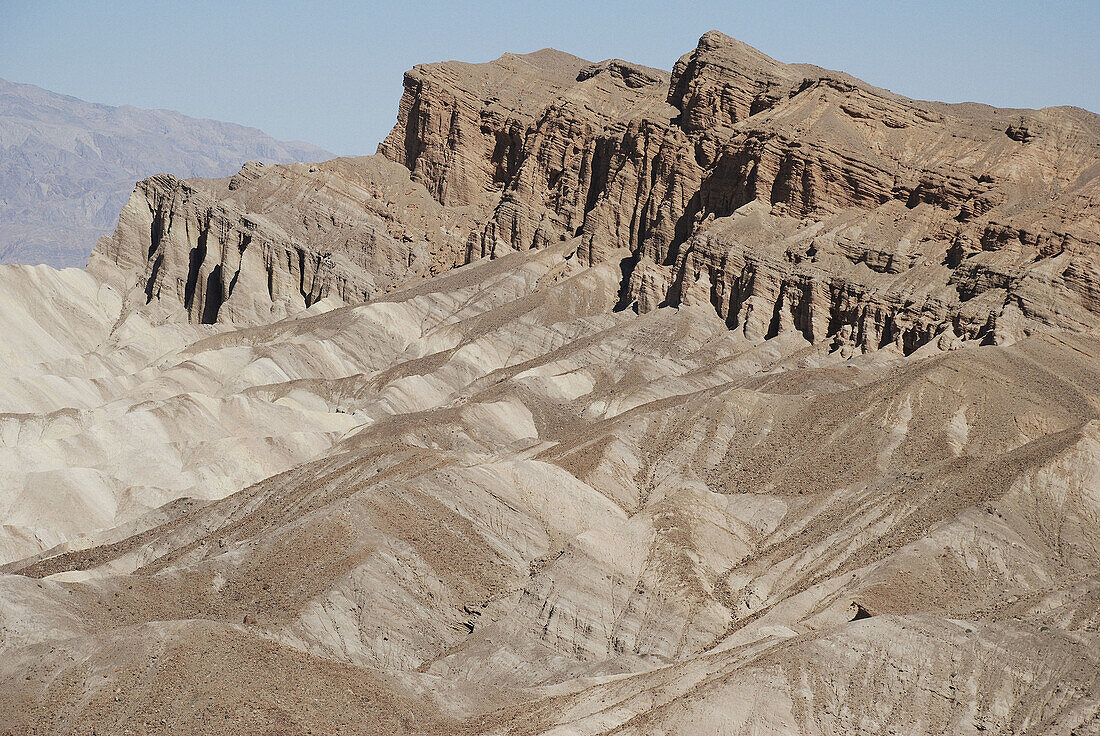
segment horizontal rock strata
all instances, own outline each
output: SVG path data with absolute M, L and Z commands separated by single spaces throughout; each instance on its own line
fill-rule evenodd
M 817 66 L 783 64 L 719 32 L 710 32 L 667 73 L 616 59 L 594 64 L 550 49 L 482 64 L 448 63 L 421 65 L 407 73 L 396 126 L 379 148 L 380 156 L 307 166 L 248 167 L 227 182 L 184 182 L 160 176 L 140 183 L 114 237 L 103 241 L 92 260 L 93 271 L 120 284 L 132 281 L 152 299 L 180 306 L 192 322 L 261 321 L 286 316 L 327 296 L 346 303 L 363 302 L 401 282 L 480 258 L 577 239 L 580 258 L 589 265 L 617 258 L 627 264 L 619 306 L 645 311 L 686 301 L 710 302 L 730 326 L 757 340 L 788 330 L 846 351 L 870 351 L 891 346 L 908 354 L 931 342 L 943 347 L 968 340 L 999 342 L 1054 328 L 1090 329 L 1097 324 L 1100 236 L 1094 168 L 1100 139 L 1098 116 L 1069 107 L 1030 111 L 913 101 Z M 380 200 L 379 180 L 387 182 L 391 205 Z

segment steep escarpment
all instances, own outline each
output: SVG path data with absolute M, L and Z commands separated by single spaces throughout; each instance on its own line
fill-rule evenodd
M 379 152 L 410 169 L 413 180 L 423 185 L 444 205 L 461 205 L 485 200 L 486 193 L 512 179 L 522 151 L 523 136 L 553 101 L 575 83 L 579 71 L 588 63 L 582 59 L 550 49 L 526 55 L 506 54 L 490 64 L 470 64 L 455 62 L 417 66 L 405 75 L 404 92 L 399 107 L 397 125 L 379 147 Z
M 623 287 L 624 302 L 645 310 L 681 302 L 686 291 L 710 300 L 731 325 L 760 338 L 784 329 L 868 351 L 892 344 L 908 352 L 933 340 L 1000 339 L 1052 327 L 1092 327 L 1100 310 L 1095 287 L 1100 239 L 1095 178 L 1100 129 L 1096 115 L 1072 108 L 1023 111 L 913 101 L 816 66 L 782 64 L 733 39 L 713 31 L 678 62 L 671 76 L 618 61 L 590 65 L 548 52 L 475 66 L 452 63 L 417 67 L 407 75 L 398 123 L 379 151 L 404 165 L 444 204 L 477 201 L 493 207 L 486 224 L 470 235 L 470 258 L 580 237 L 582 257 L 593 264 L 628 249 L 633 275 Z M 753 227 L 730 217 L 743 209 Z
M 404 169 L 380 157 L 337 159 L 323 164 L 272 166 L 250 163 L 228 180 L 181 180 L 166 174 L 141 181 L 123 212 L 115 235 L 101 240 L 89 263 L 90 272 L 125 291 L 133 287 L 131 302 L 154 302 L 194 322 L 267 322 L 293 314 L 327 297 L 335 303 L 361 303 L 408 279 L 442 271 L 464 262 L 465 211 L 442 208 L 420 187 L 411 183 Z
M 928 344 L 947 349 L 967 341 L 1001 342 L 1052 329 L 1088 330 L 1100 323 L 1099 121 L 1094 114 L 1068 107 L 1028 111 L 914 101 L 817 66 L 783 64 L 719 32 L 710 32 L 667 73 L 616 59 L 594 64 L 550 49 L 476 65 L 456 62 L 420 65 L 406 74 L 396 127 L 379 147 L 379 156 L 313 166 L 247 167 L 231 180 L 186 182 L 160 177 L 141 183 L 112 238 L 103 241 L 92 260 L 93 271 L 119 285 L 137 285 L 136 300 L 169 304 L 195 322 L 262 321 L 283 317 L 326 297 L 349 303 L 365 302 L 399 283 L 474 260 L 571 240 L 583 263 L 622 262 L 626 268 L 618 307 L 648 311 L 662 305 L 709 302 L 729 326 L 756 340 L 788 331 L 847 352 L 893 348 L 908 354 Z

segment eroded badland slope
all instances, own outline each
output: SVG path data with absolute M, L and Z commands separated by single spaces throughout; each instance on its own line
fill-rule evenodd
M 0 271 L 5 346 L 0 379 L 0 729 L 11 733 L 930 734 L 1100 734 L 1100 191 L 1100 120 L 1082 109 L 1013 110 L 913 101 L 819 67 L 783 64 L 714 31 L 668 73 L 614 60 L 595 64 L 551 50 L 479 64 L 433 63 L 409 71 L 396 125 L 376 156 L 310 165 L 248 166 L 229 180 L 148 179 L 138 185 L 113 237 L 101 240 L 87 272 L 16 268 Z

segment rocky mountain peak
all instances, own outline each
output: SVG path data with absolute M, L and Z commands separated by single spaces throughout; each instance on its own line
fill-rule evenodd
M 705 58 L 715 63 L 721 63 L 731 68 L 738 67 L 745 71 L 757 70 L 778 73 L 787 66 L 746 43 L 717 30 L 711 30 L 701 36 L 695 49 L 680 58 L 694 59 Z
M 461 225 L 413 261 L 406 245 L 373 247 L 369 269 L 356 265 L 362 237 L 324 246 L 299 218 L 242 210 L 237 187 L 253 176 L 272 182 L 279 198 L 315 184 L 291 166 L 243 172 L 186 218 L 177 207 L 196 200 L 181 187 L 144 186 L 131 206 L 144 214 L 101 246 L 95 269 L 108 262 L 127 271 L 146 295 L 188 294 L 187 263 L 200 259 L 200 274 L 222 265 L 223 294 L 248 282 L 248 266 L 238 274 L 238 249 L 203 250 L 197 239 L 228 209 L 254 225 L 248 241 L 286 255 L 262 257 L 257 283 L 298 283 L 296 289 L 266 289 L 243 300 L 253 307 L 219 313 L 258 321 L 304 308 L 321 296 L 359 302 L 410 277 L 472 260 L 574 240 L 583 262 L 625 261 L 621 306 L 643 311 L 689 301 L 708 303 L 733 329 L 759 340 L 789 329 L 841 351 L 874 351 L 890 345 L 907 354 L 929 344 L 1014 339 L 1046 329 L 1091 329 L 1098 319 L 1093 282 L 1099 229 L 1091 209 L 1097 187 L 1088 173 L 1097 163 L 1098 128 L 1095 114 L 1065 109 L 1026 111 L 914 101 L 819 67 L 785 64 L 713 30 L 667 74 L 616 59 L 593 63 L 550 49 L 473 64 L 454 62 L 419 65 L 406 74 L 397 122 L 378 153 L 408 171 L 411 198 L 435 200 L 442 218 Z M 387 213 L 398 229 L 414 238 L 423 237 L 425 212 L 419 205 Z M 321 232 L 369 215 L 354 196 Z M 144 221 L 168 223 L 169 232 L 191 218 L 196 222 L 181 239 L 153 235 Z M 345 164 L 328 188 L 352 171 L 371 181 L 377 163 Z M 148 286 L 169 276 L 179 287 Z M 332 267 L 305 268 L 329 255 Z M 324 198 L 303 189 L 292 197 Z M 378 284 L 379 258 L 388 277 Z
M 583 58 L 549 47 L 535 51 L 523 54 L 506 53 L 497 59 L 496 63 L 503 65 L 521 63 L 548 72 L 559 72 L 568 73 L 578 65 L 586 62 Z
M 606 74 L 628 87 L 633 88 L 655 85 L 668 85 L 668 73 L 617 59 L 611 59 L 586 66 L 578 73 L 577 81 L 585 81 L 601 74 Z
M 751 47 L 717 31 L 710 31 L 701 38 L 696 49 L 681 57 L 674 66 L 667 101 L 684 113 L 681 123 L 687 132 L 696 132 L 740 122 L 752 115 L 777 103 L 781 98 L 786 97 L 797 83 L 797 75 L 794 71 Z

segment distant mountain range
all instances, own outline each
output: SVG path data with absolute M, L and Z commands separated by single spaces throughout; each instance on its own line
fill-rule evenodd
M 219 177 L 234 174 L 246 160 L 259 160 L 269 163 L 326 160 L 334 154 L 307 143 L 278 141 L 257 129 L 215 120 L 191 118 L 170 110 L 145 110 L 129 106 L 116 107 L 85 101 L 30 85 L 0 79 L 0 263 L 46 263 L 60 267 L 83 267 L 98 237 L 110 233 L 136 182 L 159 172 L 188 177 Z

